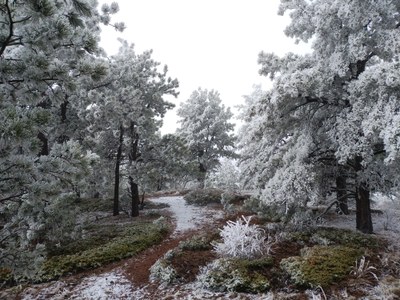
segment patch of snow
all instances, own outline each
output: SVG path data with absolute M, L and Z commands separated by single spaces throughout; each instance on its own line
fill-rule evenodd
M 22 296 L 23 300 L 45 299 L 62 300 L 60 299 L 91 300 L 124 299 L 132 299 L 132 294 L 134 294 L 134 289 L 131 283 L 120 272 L 114 271 L 115 272 L 106 273 L 85 278 L 83 281 L 78 284 L 73 284 L 62 281 L 55 282 L 47 285 L 46 287 L 42 287 L 38 293 L 35 288 L 27 289 Z
M 213 209 L 209 207 L 198 207 L 190 205 L 187 205 L 185 201 L 182 196 L 171 196 L 167 197 L 153 198 L 152 201 L 156 203 L 161 203 L 170 205 L 171 206 L 165 209 L 170 210 L 176 222 L 176 227 L 174 235 L 181 233 L 185 231 L 198 228 L 198 226 L 204 224 L 211 218 L 215 219 L 222 217 L 223 212 Z
M 133 291 L 133 288 L 131 284 L 123 275 L 119 273 L 112 272 L 86 278 L 74 289 L 74 295 L 71 296 L 70 299 L 94 299 L 98 300 L 117 299 L 131 299 L 131 295 Z

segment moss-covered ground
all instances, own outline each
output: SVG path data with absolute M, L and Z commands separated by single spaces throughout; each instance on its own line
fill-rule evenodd
M 61 276 L 76 273 L 80 271 L 91 269 L 126 258 L 131 257 L 151 246 L 161 242 L 166 235 L 168 230 L 150 222 L 145 222 L 134 222 L 128 225 L 113 225 L 108 228 L 104 228 L 104 226 L 99 226 L 89 238 L 76 241 L 70 246 L 65 248 L 63 252 L 55 256 L 51 256 L 45 261 L 38 277 L 38 281 L 43 281 L 55 279 Z

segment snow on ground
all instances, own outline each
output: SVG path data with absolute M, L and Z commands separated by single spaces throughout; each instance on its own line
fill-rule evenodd
M 145 287 L 139 289 L 135 288 L 132 284 L 123 274 L 120 270 L 115 270 L 110 272 L 83 278 L 81 282 L 58 281 L 34 286 L 26 289 L 20 297 L 24 300 L 46 299 L 59 300 L 63 299 L 86 300 L 138 299 L 153 299 Z M 164 209 L 171 212 L 176 223 L 175 236 L 189 230 L 196 229 L 201 225 L 208 224 L 210 219 L 215 219 L 223 216 L 223 212 L 209 207 L 198 207 L 187 205 L 181 196 L 153 198 L 153 202 L 168 204 L 170 207 Z M 191 291 L 186 291 L 185 296 L 190 297 L 186 299 L 216 299 L 214 298 L 207 298 L 207 295 L 199 293 L 199 298 L 191 294 Z M 180 291 L 168 291 L 172 297 L 171 299 L 183 299 Z M 160 291 L 160 294 L 165 295 L 165 291 Z
M 41 284 L 39 292 L 34 286 L 26 290 L 22 296 L 23 300 L 45 299 L 62 300 L 60 299 L 91 300 L 124 299 L 132 299 L 132 295 L 134 291 L 132 284 L 125 278 L 123 274 L 118 271 L 114 271 L 112 272 L 106 273 L 85 278 L 78 284 L 74 283 L 69 283 L 66 281 L 59 281 L 48 284 L 44 287 Z
M 376 194 L 373 198 L 373 202 L 372 207 L 374 210 L 372 214 L 372 218 L 374 233 L 378 236 L 382 237 L 389 241 L 390 246 L 389 248 L 394 251 L 400 251 L 400 241 L 399 237 L 400 233 L 400 199 L 391 199 L 382 195 Z M 355 230 L 356 224 L 356 218 L 355 211 L 349 215 L 334 215 L 334 218 L 330 218 L 324 225 L 340 228 Z
M 213 209 L 209 207 L 198 207 L 190 205 L 187 205 L 185 201 L 182 196 L 172 196 L 168 197 L 155 198 L 151 199 L 153 202 L 167 204 L 171 207 L 165 208 L 172 213 L 176 223 L 176 228 L 174 234 L 175 235 L 182 233 L 187 230 L 196 229 L 201 225 L 208 224 L 207 220 L 210 220 L 210 218 L 215 219 L 222 217 L 223 213 L 222 211 Z
M 65 299 L 85 300 L 126 299 L 148 300 L 163 299 L 189 299 L 194 300 L 207 299 L 260 300 L 285 298 L 289 295 L 279 295 L 270 293 L 259 295 L 250 295 L 238 293 L 217 293 L 204 290 L 194 283 L 161 288 L 154 290 L 148 286 L 136 287 L 125 277 L 119 268 L 109 272 L 84 278 L 80 281 L 65 280 L 33 286 L 25 290 L 21 296 L 23 300 L 46 299 L 60 300 Z M 176 223 L 176 229 L 173 235 L 178 235 L 192 229 L 197 229 L 202 225 L 209 224 L 211 219 L 216 219 L 224 216 L 222 211 L 208 207 L 198 207 L 187 205 L 182 196 L 170 196 L 150 199 L 156 203 L 166 203 L 170 207 L 163 209 L 170 211 Z M 381 210 L 381 213 L 373 213 L 373 220 L 375 233 L 389 239 L 393 244 L 394 249 L 400 249 L 400 242 L 398 238 L 400 231 L 400 205 L 387 201 L 381 201 L 373 208 Z M 351 229 L 355 229 L 355 214 L 347 216 L 336 216 L 327 220 L 325 225 Z

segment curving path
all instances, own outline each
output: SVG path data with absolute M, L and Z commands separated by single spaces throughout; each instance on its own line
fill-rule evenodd
M 159 203 L 167 204 L 171 207 L 166 208 L 172 213 L 172 217 L 174 218 L 176 225 L 175 231 L 173 235 L 175 236 L 189 230 L 197 229 L 201 226 L 210 221 L 210 218 L 214 220 L 222 217 L 222 211 L 209 208 L 210 207 L 198 207 L 186 204 L 182 196 L 169 196 L 171 197 L 166 197 L 154 198 L 150 200 L 154 202 Z
M 215 220 L 223 216 L 223 212 L 219 210 L 206 207 L 197 207 L 190 205 L 186 205 L 185 201 L 182 196 L 169 196 L 149 199 L 156 203 L 165 203 L 170 207 L 161 209 L 168 211 L 171 215 L 175 222 L 175 229 L 172 235 L 160 244 L 146 250 L 138 256 L 130 259 L 125 260 L 119 264 L 114 265 L 101 271 L 96 270 L 91 274 L 80 274 L 58 281 L 29 287 L 20 294 L 18 298 L 27 300 L 38 299 L 79 299 L 84 300 L 91 299 L 96 300 L 123 299 L 160 299 L 158 295 L 165 292 L 158 291 L 157 286 L 151 285 L 148 280 L 149 274 L 149 268 L 162 256 L 169 250 L 177 246 L 182 239 L 186 239 L 196 231 Z M 182 299 L 179 297 L 172 299 Z

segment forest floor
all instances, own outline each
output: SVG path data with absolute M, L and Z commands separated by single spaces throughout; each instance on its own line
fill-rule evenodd
M 183 241 L 195 235 L 220 228 L 225 224 L 226 216 L 221 206 L 194 207 L 186 204 L 181 196 L 170 196 L 150 199 L 149 201 L 157 203 L 166 203 L 170 207 L 159 209 L 162 215 L 170 216 L 174 224 L 174 231 L 160 244 L 150 247 L 136 256 L 92 270 L 61 278 L 57 281 L 27 286 L 0 291 L 0 299 L 94 299 L 144 299 L 148 300 L 169 299 L 221 299 L 317 299 L 400 299 L 395 296 L 385 296 L 385 285 L 388 278 L 384 276 L 385 270 L 378 270 L 383 283 L 377 283 L 363 286 L 364 291 L 359 297 L 348 294 L 346 289 L 342 289 L 334 296 L 326 296 L 324 289 L 292 290 L 262 294 L 252 294 L 233 292 L 213 292 L 204 289 L 194 282 L 166 285 L 149 281 L 150 268 L 157 260 L 170 250 L 175 248 Z M 384 211 L 373 215 L 375 235 L 388 241 L 388 245 L 385 249 L 385 253 L 390 253 L 391 262 L 397 262 L 400 268 L 400 211 L 384 207 Z M 329 214 L 325 220 L 324 226 L 354 229 L 355 225 L 355 215 L 346 216 L 333 214 Z M 400 276 L 395 278 L 389 277 L 391 288 L 395 287 L 400 289 Z M 190 257 L 195 262 L 199 257 Z

